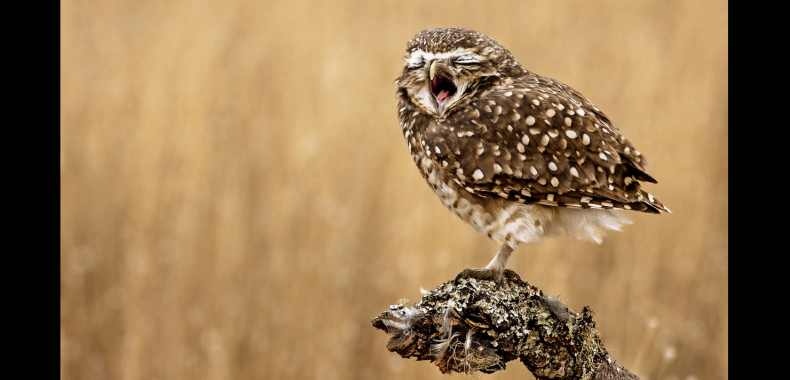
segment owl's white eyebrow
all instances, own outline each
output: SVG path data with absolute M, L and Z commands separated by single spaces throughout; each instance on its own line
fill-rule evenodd
M 481 61 L 484 57 L 470 52 L 464 48 L 457 48 L 456 50 L 449 52 L 435 54 L 418 50 L 414 51 L 408 56 L 403 58 L 408 66 L 417 66 L 422 62 L 426 62 L 438 59 L 462 58 L 464 60 L 472 60 Z

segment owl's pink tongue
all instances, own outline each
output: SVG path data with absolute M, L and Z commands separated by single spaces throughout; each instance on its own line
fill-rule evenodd
M 442 90 L 436 97 L 438 101 L 442 103 L 446 101 L 450 96 L 450 94 L 448 91 L 444 90 Z

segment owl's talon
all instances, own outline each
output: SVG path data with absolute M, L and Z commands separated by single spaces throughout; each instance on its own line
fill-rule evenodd
M 522 283 L 523 282 L 519 275 L 514 271 L 509 269 L 505 269 L 503 274 L 505 278 L 509 281 L 518 283 Z
M 514 271 L 507 269 L 502 270 L 483 268 L 466 268 L 457 275 L 453 281 L 453 283 L 457 285 L 461 279 L 470 278 L 474 278 L 480 280 L 487 280 L 494 281 L 498 286 L 502 284 L 503 280 L 514 281 L 521 282 L 520 276 Z
M 494 280 L 496 277 L 495 271 L 491 269 L 479 268 L 467 268 L 458 273 L 453 282 L 454 284 L 458 285 L 460 280 L 463 279 L 474 278 L 480 280 Z

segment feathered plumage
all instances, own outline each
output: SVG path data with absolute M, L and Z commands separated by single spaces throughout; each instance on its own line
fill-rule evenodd
M 494 240 L 503 241 L 512 249 L 522 242 L 535 242 L 544 236 L 563 234 L 599 242 L 605 229 L 618 229 L 628 221 L 609 210 L 632 210 L 653 213 L 670 212 L 656 198 L 641 189 L 640 181 L 657 183 L 644 169 L 645 160 L 602 111 L 577 91 L 558 81 L 535 74 L 521 67 L 508 50 L 489 37 L 467 29 L 434 29 L 421 32 L 407 44 L 402 77 L 397 79 L 400 123 L 410 151 L 421 173 L 446 206 L 457 215 Z

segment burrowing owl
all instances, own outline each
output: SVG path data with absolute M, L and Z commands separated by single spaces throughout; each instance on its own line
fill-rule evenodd
M 432 29 L 422 31 L 407 44 L 403 73 L 396 81 L 400 123 L 411 154 L 422 175 L 447 208 L 477 230 L 503 245 L 485 269 L 466 269 L 458 276 L 502 279 L 509 256 L 520 243 L 534 243 L 544 237 L 563 234 L 600 243 L 603 233 L 631 223 L 613 210 L 632 210 L 653 213 L 670 212 L 655 197 L 640 189 L 640 181 L 657 183 L 644 169 L 645 160 L 602 111 L 580 93 L 559 81 L 538 75 L 523 68 L 505 47 L 487 36 L 467 29 Z

